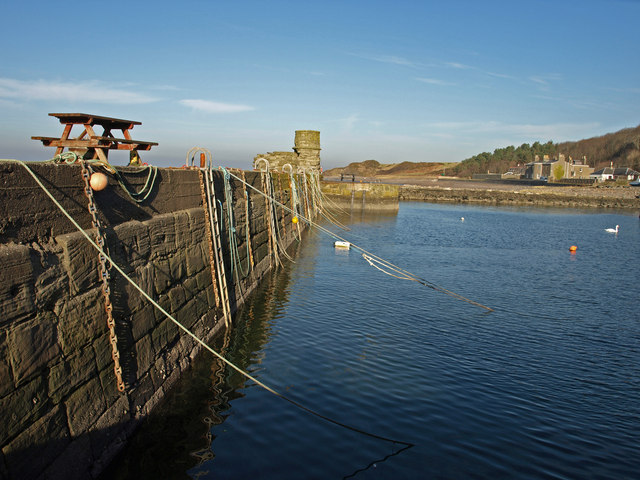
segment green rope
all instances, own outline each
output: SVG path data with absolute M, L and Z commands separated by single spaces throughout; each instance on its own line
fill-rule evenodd
M 125 272 L 119 265 L 114 262 L 65 209 L 56 199 L 30 168 L 23 161 L 10 159 L 0 159 L 0 162 L 7 162 L 18 163 L 23 166 L 45 193 L 95 249 L 107 259 L 115 270 L 122 275 L 125 280 L 156 308 L 161 312 L 180 329 L 209 352 L 233 369 L 262 388 L 285 401 L 310 414 L 331 423 L 349 430 L 374 438 L 391 443 L 414 447 L 413 443 L 394 439 L 371 433 L 335 420 L 307 407 L 270 387 L 239 367 L 216 351 L 176 319 L 160 305 L 136 283 Z

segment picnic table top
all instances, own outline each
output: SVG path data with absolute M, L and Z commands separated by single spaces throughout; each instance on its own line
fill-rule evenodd
M 82 113 L 49 113 L 49 115 L 58 118 L 62 124 L 83 124 L 107 126 L 111 128 L 122 129 L 129 129 L 136 125 L 141 125 L 141 122 L 137 121 L 116 118 Z

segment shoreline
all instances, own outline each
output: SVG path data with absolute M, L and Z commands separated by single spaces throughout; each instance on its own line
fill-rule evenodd
M 640 209 L 640 188 L 620 185 L 569 186 L 553 184 L 541 184 L 541 182 L 495 181 L 456 179 L 452 177 L 442 177 L 407 176 L 403 177 L 386 177 L 364 178 L 362 182 L 399 185 L 399 201 L 425 201 L 439 203 L 466 203 L 492 205 L 527 205 L 578 208 L 601 208 Z

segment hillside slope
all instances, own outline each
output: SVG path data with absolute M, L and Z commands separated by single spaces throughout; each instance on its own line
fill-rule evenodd
M 511 167 L 534 161 L 535 155 L 549 155 L 553 157 L 561 153 L 576 159 L 586 158 L 587 164 L 597 169 L 607 166 L 629 167 L 640 172 L 640 126 L 600 136 L 572 142 L 554 143 L 550 141 L 543 143 L 523 144 L 518 147 L 512 146 L 496 149 L 493 153 L 483 152 L 457 163 L 402 162 L 395 164 L 382 164 L 374 160 L 352 163 L 345 167 L 335 168 L 324 172 L 325 176 L 334 176 L 342 174 L 353 174 L 359 177 L 373 177 L 377 178 L 394 177 L 429 176 L 450 175 L 469 178 L 476 173 L 485 173 L 489 171 L 497 173 L 505 172 Z

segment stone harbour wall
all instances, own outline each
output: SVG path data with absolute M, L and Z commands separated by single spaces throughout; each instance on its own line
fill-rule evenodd
M 399 210 L 399 186 L 388 184 L 369 183 L 345 181 L 337 182 L 329 182 L 323 181 L 321 184 L 321 190 L 326 199 L 327 206 L 349 211 L 353 210 L 364 211 L 386 211 L 390 212 Z
M 118 391 L 107 322 L 97 251 L 58 209 L 21 165 L 0 163 L 0 412 L 0 479 L 95 479 L 126 442 L 137 426 L 188 367 L 202 348 L 153 306 L 112 267 L 109 286 L 125 391 Z M 215 298 L 208 229 L 198 169 L 159 169 L 150 197 L 142 203 L 133 202 L 112 175 L 106 190 L 95 193 L 97 214 L 105 230 L 107 248 L 114 262 L 169 313 L 205 341 L 224 328 L 223 316 Z M 230 185 L 238 246 L 237 257 L 247 274 L 231 275 L 230 227 L 224 215 L 220 223 L 223 252 L 232 311 L 251 292 L 274 263 L 264 197 L 231 178 Z M 79 165 L 30 164 L 31 168 L 82 228 L 94 234 Z M 283 246 L 291 244 L 299 235 L 289 213 L 276 207 L 278 229 Z M 138 190 L 146 183 L 146 173 L 124 167 L 119 169 L 130 191 Z M 290 206 L 289 175 L 273 174 L 276 198 Z M 226 212 L 224 173 L 215 171 L 215 193 Z M 259 172 L 245 172 L 247 183 L 263 190 Z M 250 255 L 245 235 L 248 224 Z

